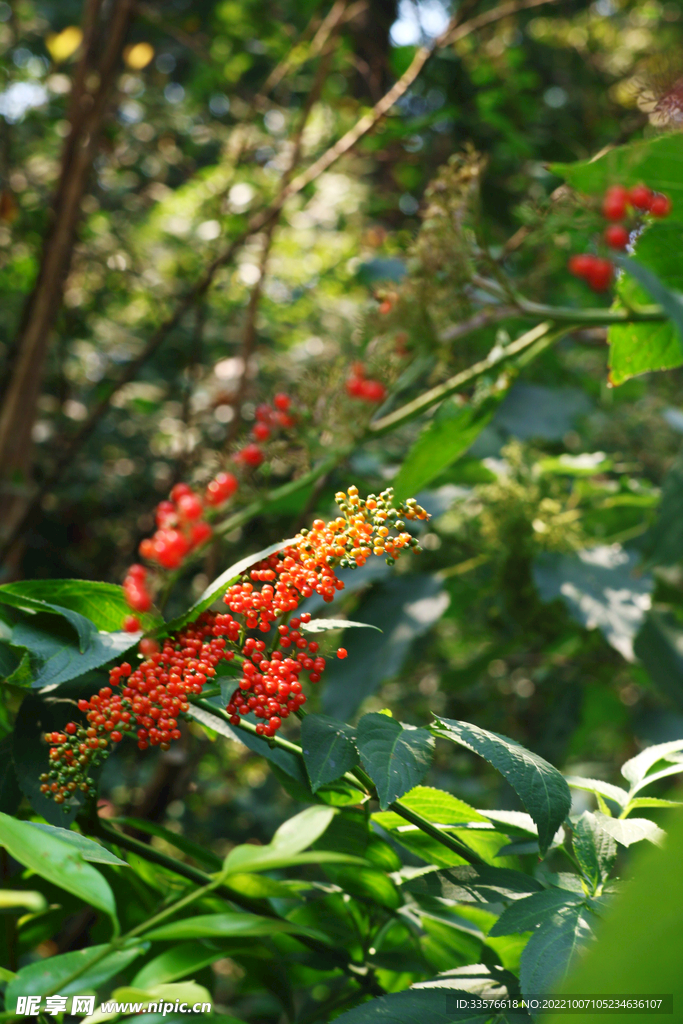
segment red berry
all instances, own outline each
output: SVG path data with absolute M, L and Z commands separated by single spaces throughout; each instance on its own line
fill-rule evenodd
M 291 399 L 286 393 L 279 393 L 274 396 L 273 403 L 275 408 L 283 412 L 287 412 L 289 410 L 291 403 Z
M 657 218 L 665 218 L 671 213 L 672 207 L 672 203 L 668 196 L 661 194 L 656 194 L 652 199 L 649 209 L 650 214 Z
M 568 263 L 568 268 L 571 273 L 578 278 L 587 279 L 592 269 L 595 258 L 592 254 L 577 254 L 570 257 Z
M 270 429 L 267 424 L 261 422 L 257 422 L 252 429 L 252 436 L 258 441 L 266 441 L 270 436 Z
M 362 382 L 360 397 L 369 402 L 376 403 L 384 400 L 386 396 L 386 389 L 381 382 L 373 380 L 366 380 Z
M 117 730 L 111 732 L 111 737 L 112 741 L 117 743 L 121 741 L 123 737 L 122 733 Z
M 203 506 L 199 497 L 193 493 L 189 493 L 181 496 L 178 500 L 178 510 L 182 519 L 192 521 L 200 518 L 203 512 Z
M 170 495 L 171 500 L 177 503 L 182 496 L 191 493 L 191 488 L 186 483 L 178 483 L 172 488 Z
M 379 308 L 379 313 L 385 315 L 391 312 L 392 308 L 392 304 L 390 300 L 385 300 L 380 303 Z
M 238 453 L 237 458 L 248 466 L 257 467 L 263 462 L 264 458 L 262 451 L 258 445 L 252 443 L 248 444 Z
M 351 376 L 346 382 L 346 390 L 350 397 L 361 397 L 364 381 L 361 377 Z
M 205 496 L 206 503 L 210 505 L 220 505 L 229 499 L 235 492 L 238 486 L 238 482 L 234 474 L 221 472 L 208 484 Z
M 159 503 L 156 510 L 155 519 L 157 527 L 162 528 L 167 528 L 175 526 L 177 521 L 177 511 L 174 502 L 165 500 Z
M 145 638 L 140 641 L 139 648 L 142 655 L 147 658 L 159 652 L 159 645 L 157 641 L 151 638 Z
M 136 616 L 128 615 L 123 619 L 123 629 L 127 632 L 139 632 L 141 627 L 140 620 Z
M 589 286 L 596 292 L 602 292 L 608 289 L 612 281 L 614 269 L 613 265 L 610 261 L 605 259 L 595 258 L 592 268 L 587 278 Z
M 603 216 L 609 220 L 617 221 L 623 219 L 627 211 L 627 204 L 629 201 L 629 192 L 624 186 L 616 185 L 607 189 L 603 200 L 602 209 Z
M 629 240 L 629 231 L 622 225 L 613 224 L 607 227 L 604 232 L 604 239 L 608 246 L 615 249 L 625 249 Z
M 128 604 L 134 611 L 141 612 L 145 612 L 149 610 L 152 604 L 151 596 L 143 586 L 137 586 L 132 580 L 129 584 L 127 580 L 124 584 L 124 595 Z
M 147 571 L 145 567 L 134 562 L 127 570 L 127 576 L 134 579 L 143 580 L 147 577 Z
M 651 204 L 654 197 L 653 191 L 642 183 L 630 189 L 628 195 L 629 201 L 635 209 L 646 211 L 650 209 Z
M 255 416 L 256 420 L 267 424 L 271 419 L 273 410 L 268 404 L 260 404 L 255 411 Z
M 209 540 L 213 532 L 211 527 L 206 521 L 201 521 L 192 525 L 190 540 L 193 549 Z
M 65 727 L 65 732 L 70 735 L 74 735 L 77 730 L 77 726 L 74 722 L 69 722 Z
M 348 654 L 347 650 L 343 648 L 339 648 L 336 653 L 337 653 L 337 657 L 340 659 L 344 659 L 346 658 Z

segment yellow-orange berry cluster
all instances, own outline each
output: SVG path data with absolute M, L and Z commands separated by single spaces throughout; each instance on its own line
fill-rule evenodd
M 232 724 L 239 725 L 241 717 L 252 712 L 260 721 L 255 728 L 260 735 L 273 736 L 285 718 L 307 701 L 299 677 L 305 671 L 311 683 L 318 682 L 326 665 L 317 642 L 302 635 L 311 617 L 307 612 L 287 622 L 280 621 L 316 592 L 328 603 L 343 586 L 334 569 L 361 567 L 373 553 L 392 564 L 405 548 L 420 549 L 417 540 L 405 529 L 406 521 L 427 519 L 427 513 L 412 499 L 395 506 L 391 488 L 362 500 L 355 486 L 335 496 L 341 515 L 327 523 L 319 519 L 298 534 L 291 545 L 259 562 L 224 594 L 227 613 L 205 612 L 193 623 L 163 640 L 161 646 L 148 637 L 140 642 L 141 662 L 134 670 L 128 662 L 110 669 L 109 684 L 88 700 L 82 698 L 77 705 L 86 716 L 87 726 L 70 721 L 61 733 L 45 734 L 50 745 L 50 771 L 41 775 L 41 792 L 62 804 L 79 790 L 92 794 L 94 783 L 88 771 L 129 733 L 135 733 L 140 750 L 155 745 L 167 750 L 171 741 L 180 739 L 179 720 L 187 716 L 191 696 L 200 694 L 221 660 L 241 662 L 242 676 L 226 707 Z M 338 657 L 346 657 L 346 649 L 339 648 Z M 259 638 L 247 635 L 257 631 Z

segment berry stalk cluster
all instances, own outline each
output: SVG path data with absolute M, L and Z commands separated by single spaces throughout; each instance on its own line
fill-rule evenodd
M 306 611 L 290 618 L 302 601 L 316 593 L 329 603 L 344 586 L 335 569 L 361 567 L 373 553 L 391 564 L 407 549 L 419 550 L 419 542 L 406 529 L 406 521 L 427 519 L 427 514 L 413 498 L 395 505 L 391 488 L 362 500 L 355 485 L 335 496 L 341 514 L 331 521 L 315 520 L 310 529 L 302 529 L 292 544 L 256 564 L 226 591 L 223 600 L 228 609 L 225 613 L 205 612 L 196 621 L 160 642 L 148 637 L 140 642 L 140 662 L 135 669 L 127 662 L 110 669 L 109 684 L 77 704 L 87 723 L 69 722 L 62 732 L 44 734 L 49 747 L 50 770 L 41 776 L 41 792 L 63 805 L 79 790 L 91 795 L 95 792 L 91 771 L 127 734 L 134 735 L 141 751 L 153 745 L 165 750 L 181 736 L 179 722 L 189 714 L 189 697 L 200 694 L 208 680 L 215 678 L 220 661 L 234 661 L 241 666 L 240 681 L 226 705 L 232 724 L 238 725 L 243 716 L 254 713 L 257 734 L 272 737 L 285 719 L 307 701 L 301 681 L 307 673 L 310 684 L 318 683 L 327 664 L 316 641 L 303 636 L 311 617 Z M 130 587 L 145 584 L 135 565 L 129 572 Z M 347 657 L 346 649 L 338 648 L 337 657 Z
M 607 189 L 601 204 L 601 214 L 609 223 L 603 231 L 602 240 L 609 249 L 622 250 L 626 249 L 632 233 L 638 226 L 638 218 L 646 214 L 658 219 L 666 218 L 671 212 L 672 206 L 670 198 L 664 194 L 656 193 L 644 184 L 640 184 L 628 189 L 622 185 L 614 185 Z M 605 292 L 610 286 L 614 276 L 614 265 L 610 259 L 590 253 L 572 255 L 568 262 L 568 269 L 575 276 L 585 281 L 596 292 Z M 628 219 L 632 222 L 630 230 L 624 223 L 617 223 Z

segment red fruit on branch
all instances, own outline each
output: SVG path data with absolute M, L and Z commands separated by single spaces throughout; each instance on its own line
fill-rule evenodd
M 203 505 L 199 496 L 192 492 L 180 496 L 177 503 L 180 518 L 186 521 L 193 521 L 199 519 L 203 512 Z
M 185 483 L 178 483 L 172 488 L 170 497 L 173 502 L 177 503 L 182 496 L 192 493 L 190 486 Z
M 616 185 L 607 189 L 602 204 L 602 212 L 604 217 L 609 220 L 617 221 L 621 220 L 625 217 L 627 210 L 627 204 L 631 201 L 629 192 L 623 185 Z
M 291 399 L 286 393 L 278 393 L 274 396 L 273 403 L 275 408 L 283 412 L 287 412 L 291 405 Z
M 336 653 L 337 653 L 337 657 L 340 659 L 345 659 L 348 655 L 348 651 L 344 648 L 339 648 Z
M 356 376 L 352 376 L 347 379 L 345 387 L 349 396 L 358 398 L 362 396 L 362 391 L 365 380 Z
M 220 472 L 207 486 L 205 496 L 205 500 L 208 505 L 214 506 L 222 504 L 230 498 L 235 492 L 238 486 L 237 478 L 232 474 L 228 472 Z
M 193 549 L 208 541 L 211 537 L 213 533 L 211 526 L 206 521 L 201 521 L 193 524 L 190 533 L 190 540 L 191 548 Z
M 159 503 L 156 510 L 155 519 L 157 527 L 161 529 L 173 527 L 177 524 L 177 509 L 174 502 L 165 500 Z
M 252 436 L 258 441 L 266 441 L 270 436 L 271 432 L 269 426 L 263 422 L 257 422 L 252 429 Z
M 587 279 L 591 271 L 595 257 L 590 254 L 577 254 L 570 257 L 568 263 L 568 270 L 575 276 L 582 279 Z
M 363 400 L 374 403 L 383 401 L 387 393 L 386 389 L 382 383 L 374 380 L 365 380 L 361 382 L 360 396 Z
M 665 218 L 671 213 L 672 207 L 672 202 L 668 196 L 661 194 L 655 194 L 652 199 L 650 204 L 649 211 L 653 217 L 660 218 Z
M 123 585 L 124 595 L 127 603 L 132 610 L 142 613 L 146 612 L 151 608 L 152 602 L 151 596 L 142 583 L 127 578 Z
M 607 227 L 604 233 L 604 239 L 608 246 L 615 249 L 625 249 L 629 240 L 629 231 L 622 225 L 613 224 Z
M 136 616 L 131 615 L 124 617 L 123 624 L 123 630 L 127 632 L 139 632 L 141 628 L 140 620 Z
M 236 459 L 251 467 L 258 467 L 264 460 L 264 456 L 260 447 L 253 443 L 249 443 L 240 451 L 236 454 Z
M 613 278 L 614 270 L 613 264 L 608 260 L 595 257 L 591 268 L 587 276 L 587 280 L 590 287 L 596 292 L 605 292 L 610 286 Z
M 637 210 L 646 211 L 650 210 L 651 204 L 654 197 L 653 191 L 643 184 L 639 184 L 630 189 L 628 194 L 628 198 L 632 206 Z

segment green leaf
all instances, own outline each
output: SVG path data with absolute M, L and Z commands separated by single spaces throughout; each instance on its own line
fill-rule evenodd
M 313 792 L 317 791 L 321 786 L 338 778 L 358 764 L 358 755 L 354 742 L 354 731 L 351 726 L 323 715 L 309 714 L 303 720 L 301 728 L 301 743 L 304 761 Z
M 458 1000 L 472 1000 L 472 993 L 450 986 L 445 979 L 439 987 L 427 988 L 414 988 L 380 997 L 360 1005 L 334 1019 L 341 1024 L 433 1024 L 485 1024 L 491 1017 L 490 1011 L 458 1009 Z
M 311 633 L 317 633 L 335 629 L 358 628 L 372 629 L 382 633 L 382 629 L 370 623 L 360 622 L 344 619 L 322 618 L 320 619 L 313 619 L 307 623 L 301 623 L 300 628 L 301 631 Z
M 17 861 L 59 887 L 68 891 L 115 919 L 116 911 L 113 893 L 106 879 L 94 868 L 84 860 L 80 852 L 72 844 L 47 833 L 37 842 L 35 829 L 30 823 L 14 819 L 0 812 L 0 843 Z
M 443 825 L 477 822 L 488 823 L 488 817 L 446 791 L 427 786 L 416 786 L 404 795 L 401 802 L 412 810 L 424 816 L 431 822 Z M 405 819 L 391 811 L 380 815 L 383 827 L 391 828 L 405 824 Z
M 40 913 L 48 909 L 48 904 L 43 894 L 37 891 L 27 890 L 16 890 L 0 889 L 0 911 L 17 908 L 25 909 L 33 913 Z
M 64 984 L 72 974 L 94 959 L 106 949 L 106 945 L 97 945 L 84 949 L 53 956 L 27 965 L 18 972 L 5 991 L 5 1006 L 10 1007 L 16 1006 L 16 1000 L 19 995 L 44 995 L 56 990 L 62 995 L 70 996 L 96 989 L 112 977 L 118 974 L 149 948 L 148 942 L 138 942 L 122 949 L 111 953 L 87 970 L 76 980 L 68 984 Z
M 533 933 L 522 954 L 520 966 L 520 981 L 523 994 L 531 996 L 544 994 L 561 985 L 580 953 L 591 939 L 593 934 L 589 922 L 588 912 L 584 906 L 578 905 L 568 906 L 553 915 Z
M 256 563 L 265 559 L 286 547 L 294 544 L 296 538 L 289 538 L 268 546 L 260 551 L 244 557 L 232 565 L 210 583 L 203 593 L 186 612 L 167 623 L 164 628 L 164 634 L 178 630 L 189 622 L 193 621 L 227 590 L 230 585 L 238 580 L 242 573 Z
M 46 601 L 16 593 L 12 588 L 20 587 L 20 584 L 5 584 L 0 587 L 0 604 L 11 606 L 32 615 L 38 613 L 59 615 L 67 621 L 74 631 L 78 640 L 78 648 L 81 653 L 85 652 L 89 647 L 96 630 L 92 622 L 82 615 Z
M 186 939 L 232 937 L 262 937 L 277 933 L 310 933 L 310 930 L 293 924 L 288 921 L 270 918 L 248 913 L 219 913 L 200 915 L 163 925 L 147 933 L 145 937 L 153 941 L 175 941 Z
M 363 901 L 368 901 L 390 910 L 396 910 L 402 903 L 401 895 L 394 883 L 385 872 L 369 866 L 361 866 L 347 867 L 330 865 L 325 867 L 325 873 L 332 881 L 352 896 Z
M 562 983 L 561 993 L 569 996 L 590 993 L 657 993 L 673 995 L 674 1014 L 668 1018 L 672 1021 L 683 1002 L 683 973 L 681 969 L 681 944 L 683 937 L 681 910 L 683 903 L 683 815 L 676 813 L 668 839 L 663 848 L 646 847 L 633 860 L 632 878 L 601 925 L 599 940 L 587 953 L 570 977 Z M 629 1024 L 652 1024 L 653 1010 L 644 1009 L 629 1013 Z M 567 1016 L 561 1012 L 548 1017 L 547 1024 L 566 1024 Z M 598 1014 L 585 1013 L 580 1019 L 588 1024 L 598 1023 Z
M 610 380 L 617 384 L 639 373 L 672 368 L 683 364 L 683 299 L 677 289 L 683 285 L 683 276 L 679 266 L 671 267 L 671 244 L 679 249 L 683 243 L 683 229 L 674 225 L 659 228 L 652 236 L 670 249 L 664 254 L 656 253 L 654 258 L 648 259 L 648 250 L 653 248 L 651 239 L 649 247 L 646 238 L 637 248 L 639 258 L 647 260 L 649 267 L 634 259 L 615 257 L 615 263 L 638 282 L 645 294 L 659 303 L 670 322 L 632 325 L 627 334 L 626 324 L 610 329 Z M 667 277 L 677 290 L 671 290 L 649 266 L 653 266 L 659 271 L 670 269 Z M 625 286 L 621 290 L 631 305 L 640 298 L 640 294 L 635 295 Z
M 565 776 L 566 780 L 570 788 L 577 789 L 598 794 L 615 802 L 620 806 L 624 807 L 628 801 L 628 793 L 622 788 L 600 780 L 570 776 Z
M 533 930 L 559 911 L 567 907 L 585 904 L 585 897 L 562 889 L 547 889 L 514 902 L 504 911 L 489 931 L 491 937 L 506 935 Z
M 570 810 L 571 796 L 566 781 L 554 767 L 538 755 L 527 750 L 515 741 L 496 733 L 489 732 L 469 723 L 437 718 L 438 725 L 432 729 L 434 734 L 462 745 L 483 757 L 499 771 L 515 790 L 538 827 L 540 852 L 545 855 L 557 830 Z
M 629 801 L 627 809 L 630 814 L 630 810 L 641 808 L 667 808 L 683 806 L 683 802 L 652 797 L 639 797 Z
M 193 941 L 171 947 L 144 965 L 132 979 L 131 986 L 135 988 L 146 988 L 152 985 L 165 984 L 195 973 L 225 956 L 223 947 L 216 947 L 201 941 Z
M 543 891 L 542 885 L 529 875 L 509 869 L 467 864 L 436 872 L 432 871 L 407 879 L 401 887 L 412 893 L 427 895 L 455 902 L 495 903 L 504 900 L 518 900 L 533 893 Z
M 14 816 L 21 802 L 22 794 L 17 778 L 15 767 L 12 755 L 12 735 L 8 734 L 0 742 L 0 812 Z
M 377 789 L 381 809 L 385 810 L 395 800 L 419 783 L 429 769 L 433 757 L 434 739 L 427 730 L 403 726 L 392 718 L 379 713 L 370 713 L 361 718 L 357 726 L 356 743 L 363 766 L 374 782 Z
M 596 812 L 595 817 L 600 828 L 620 844 L 626 847 L 643 840 L 648 840 L 656 845 L 661 845 L 665 837 L 665 833 L 653 822 L 648 819 L 640 818 L 617 819 L 606 816 L 600 812 Z
M 131 613 L 121 586 L 100 581 L 69 579 L 31 579 L 0 586 L 0 603 L 5 595 L 28 599 L 55 607 L 59 614 L 63 614 L 68 610 L 90 621 L 98 631 L 113 632 L 120 630 L 124 617 Z M 159 622 L 159 617 L 151 614 L 138 615 L 144 630 L 148 631 Z
M 449 398 L 442 403 L 433 419 L 425 428 L 405 458 L 398 473 L 392 482 L 397 500 L 403 500 L 418 493 L 469 449 L 483 429 L 491 420 L 508 388 L 508 381 L 497 387 L 482 400 L 462 406 Z
M 646 779 L 651 768 L 661 761 L 669 761 L 679 763 L 679 770 L 683 771 L 683 738 L 647 747 L 639 754 L 622 765 L 621 772 L 622 776 L 630 783 L 632 788 L 638 785 Z
M 123 861 L 102 845 L 77 832 L 43 823 L 27 822 L 27 824 L 33 828 L 40 830 L 69 844 L 78 851 L 84 860 L 93 863 L 100 863 L 128 867 L 127 862 Z
M 54 687 L 107 664 L 117 659 L 137 644 L 140 635 L 125 632 L 103 633 L 93 631 L 88 648 L 82 653 L 73 642 L 69 633 L 55 616 L 39 613 L 16 624 L 12 631 L 12 645 L 25 648 L 30 652 L 34 667 L 32 684 L 34 688 Z
M 602 815 L 600 819 L 587 810 L 581 816 L 574 826 L 572 846 L 582 872 L 591 885 L 593 894 L 607 879 L 617 856 L 617 846 L 614 837 L 602 827 L 601 821 L 606 815 Z

